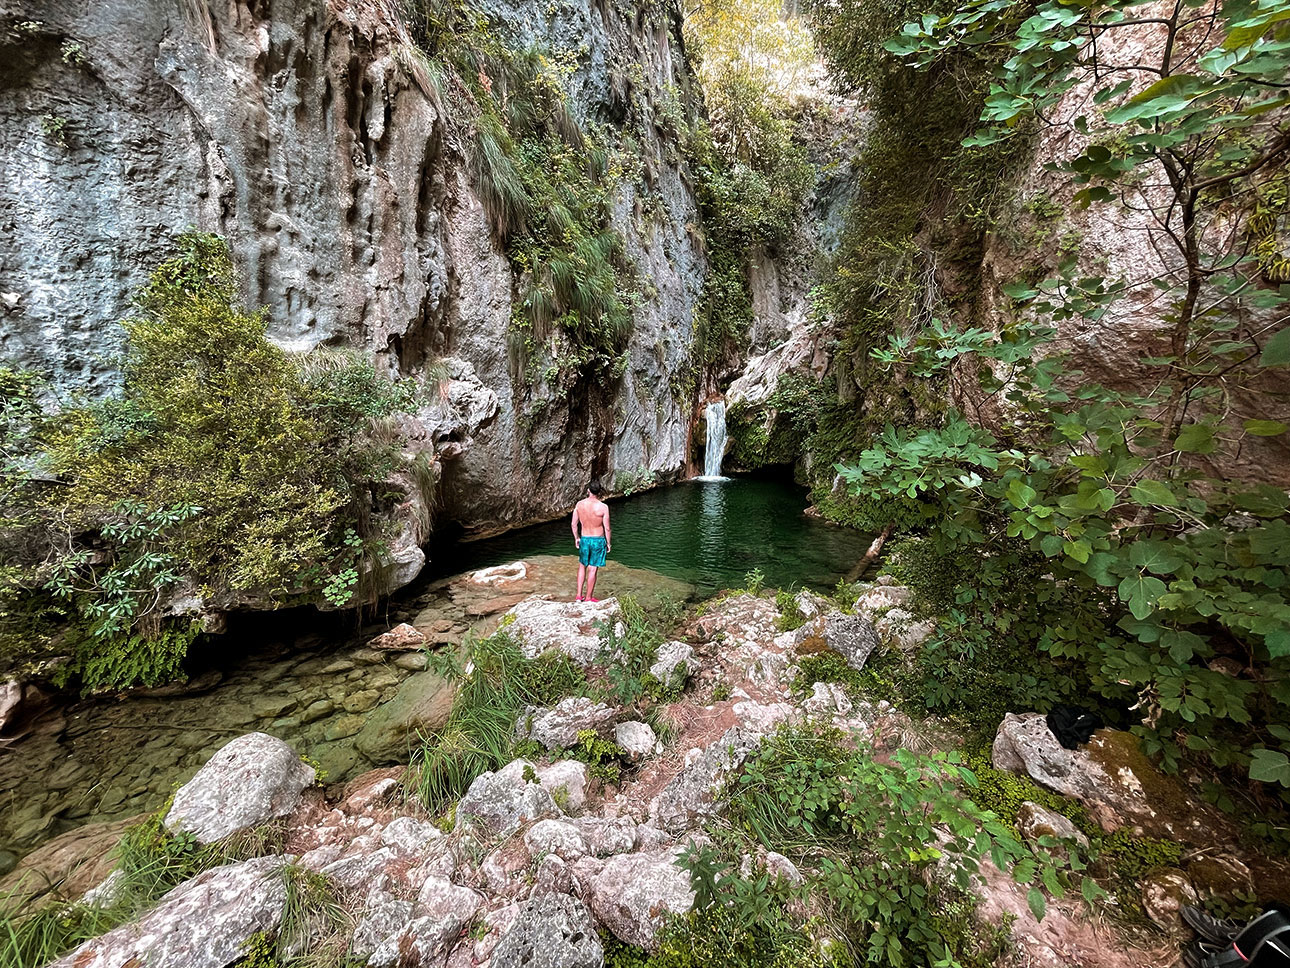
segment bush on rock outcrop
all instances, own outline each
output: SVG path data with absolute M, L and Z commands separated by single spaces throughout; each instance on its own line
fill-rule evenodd
M 136 299 L 137 313 L 124 323 L 128 342 L 120 392 L 106 399 L 43 414 L 31 389 L 3 369 L 4 421 L 22 458 L 6 475 L 0 546 L 15 564 L 0 575 L 0 638 L 17 648 L 0 659 L 11 664 L 69 649 L 75 653 L 58 675 L 79 676 L 87 688 L 155 685 L 175 676 L 203 612 L 247 603 L 264 607 L 303 599 L 337 608 L 370 601 L 376 592 L 411 580 L 425 560 L 417 544 L 426 536 L 428 499 L 436 468 L 424 458 L 407 459 L 389 439 L 389 418 L 413 408 L 414 387 L 382 379 L 370 361 L 330 350 L 296 357 L 266 339 L 266 317 L 240 307 L 229 249 L 218 237 L 189 233 L 179 236 L 177 257 L 161 264 Z

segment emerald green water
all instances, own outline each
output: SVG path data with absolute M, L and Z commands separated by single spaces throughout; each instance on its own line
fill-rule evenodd
M 760 568 L 769 587 L 805 586 L 821 590 L 831 589 L 856 563 L 868 548 L 872 535 L 828 524 L 804 513 L 808 503 L 806 490 L 786 481 L 737 477 L 722 481 L 690 481 L 610 501 L 613 549 L 607 568 L 616 562 L 631 567 L 649 569 L 692 585 L 697 595 L 743 585 L 745 574 Z M 497 537 L 460 544 L 440 554 L 432 566 L 436 574 L 447 575 L 509 562 L 536 554 L 575 554 L 568 518 L 513 531 Z

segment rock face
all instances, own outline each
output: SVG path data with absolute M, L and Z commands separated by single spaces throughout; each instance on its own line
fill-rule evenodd
M 705 267 L 690 174 L 672 135 L 650 122 L 665 100 L 694 111 L 679 24 L 665 9 L 600 6 L 586 0 L 552 6 L 491 0 L 476 6 L 516 50 L 582 51 L 567 82 L 573 115 L 630 129 L 649 187 L 625 177 L 615 188 L 612 220 L 649 294 L 637 305 L 624 376 L 583 407 L 513 365 L 506 348 L 515 280 L 472 182 L 473 120 L 434 88 L 393 5 L 379 0 L 276 0 L 264 5 L 176 5 L 170 0 L 50 0 L 37 13 L 12 0 L 2 8 L 7 22 L 31 25 L 0 34 L 0 162 L 16 176 L 0 184 L 0 292 L 16 294 L 0 332 L 0 354 L 53 374 L 59 386 L 106 390 L 117 378 L 102 362 L 118 351 L 130 292 L 169 251 L 168 236 L 188 226 L 223 234 L 232 243 L 248 306 L 267 306 L 272 339 L 293 350 L 340 343 L 368 350 L 388 369 L 418 376 L 437 357 L 448 371 L 441 398 L 420 415 L 422 441 L 444 457 L 443 512 L 469 527 L 515 525 L 569 506 L 593 475 L 612 481 L 618 469 L 674 474 L 683 467 L 690 408 L 663 390 L 688 354 Z M 639 204 L 644 191 L 662 204 Z
M 592 917 L 582 902 L 566 894 L 552 893 L 535 897 L 524 904 L 516 920 L 495 948 L 490 963 L 491 968 L 599 968 L 603 963 L 603 951 Z
M 211 843 L 239 831 L 254 827 L 291 812 L 299 803 L 302 793 L 315 780 L 315 773 L 281 740 L 263 733 L 251 733 L 235 739 L 220 750 L 175 795 L 173 804 L 164 821 L 168 830 L 192 833 L 199 843 Z
M 426 671 L 416 673 L 403 681 L 394 697 L 388 702 L 378 707 L 366 720 L 355 738 L 355 747 L 374 764 L 383 765 L 388 762 L 405 760 L 410 744 L 419 731 L 430 731 L 443 725 L 447 720 L 455 693 L 454 687 L 435 673 Z
M 124 965 L 147 965 L 151 968 L 224 968 L 241 958 L 246 940 L 260 932 L 272 932 L 280 923 L 288 895 L 282 872 L 287 862 L 281 857 L 263 857 L 212 869 L 175 888 L 139 921 L 118 928 L 90 941 L 55 963 L 50 968 L 120 968 Z
M 1185 794 L 1173 779 L 1160 774 L 1139 750 L 1134 735 L 1107 729 L 1099 730 L 1087 746 L 1072 751 L 1062 747 L 1049 729 L 1042 713 L 1009 714 L 1002 721 L 992 747 L 992 761 L 996 768 L 1028 776 L 1041 785 L 1082 802 L 1107 832 L 1128 825 L 1150 835 L 1200 844 L 1210 843 L 1218 830 L 1226 829 L 1228 823 Z

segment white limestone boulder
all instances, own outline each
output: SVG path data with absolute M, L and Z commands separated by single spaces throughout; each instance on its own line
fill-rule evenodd
M 149 968 L 224 968 L 242 957 L 246 941 L 260 932 L 273 932 L 280 924 L 288 895 L 283 872 L 289 861 L 283 857 L 262 857 L 211 869 L 176 887 L 138 921 L 126 924 L 90 941 L 53 963 L 49 968 L 120 968 L 127 965 L 145 965 Z
M 282 740 L 263 733 L 251 733 L 235 739 L 216 752 L 188 783 L 179 789 L 164 820 L 165 827 L 171 831 L 192 833 L 199 843 L 207 844 L 291 813 L 300 802 L 303 791 L 315 781 L 315 772 Z

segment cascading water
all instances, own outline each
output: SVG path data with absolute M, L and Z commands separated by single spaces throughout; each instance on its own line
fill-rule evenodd
M 724 480 L 721 474 L 721 467 L 727 440 L 725 401 L 717 400 L 709 403 L 706 408 L 706 434 L 704 474 L 700 480 Z

